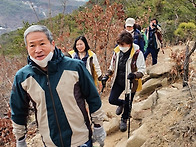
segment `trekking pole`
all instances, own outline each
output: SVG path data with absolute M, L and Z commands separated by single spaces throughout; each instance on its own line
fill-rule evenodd
M 129 99 L 128 103 L 129 101 L 129 106 L 128 119 L 128 139 L 130 136 L 130 121 L 131 107 L 132 107 L 130 101 L 131 95 L 132 83 L 133 83 L 131 79 L 130 82 L 130 88 Z

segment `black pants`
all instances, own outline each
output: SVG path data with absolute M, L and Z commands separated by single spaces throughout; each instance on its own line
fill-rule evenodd
M 115 82 L 111 90 L 111 92 L 109 98 L 109 102 L 110 104 L 120 106 L 124 104 L 124 110 L 122 116 L 123 119 L 128 119 L 129 115 L 129 110 L 131 110 L 132 106 L 132 103 L 135 93 L 136 92 L 132 93 L 131 92 L 131 97 L 129 102 L 129 96 L 130 98 L 129 94 L 125 94 L 125 100 L 119 99 L 119 98 L 121 94 L 125 89 L 126 88 L 121 86 Z M 129 104 L 130 104 L 130 108 L 129 109 Z
M 144 55 L 145 61 L 149 53 L 151 53 L 152 59 L 152 65 L 157 64 L 158 53 L 158 49 L 152 48 L 153 47 L 148 47 L 144 53 Z

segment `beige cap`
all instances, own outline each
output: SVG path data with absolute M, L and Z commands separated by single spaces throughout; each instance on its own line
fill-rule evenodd
M 135 19 L 133 18 L 127 18 L 125 23 L 125 27 L 129 26 L 133 26 L 135 23 Z

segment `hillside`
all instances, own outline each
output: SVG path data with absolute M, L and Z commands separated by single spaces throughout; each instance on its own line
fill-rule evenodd
M 164 46 L 177 44 L 180 42 L 185 42 L 189 38 L 195 38 L 196 34 L 195 23 L 196 4 L 192 1 L 180 0 L 175 1 L 165 0 L 162 1 L 158 0 L 149 0 L 144 2 L 132 0 L 124 1 L 110 0 L 104 1 L 106 0 L 91 0 L 84 6 L 86 0 L 74 0 L 76 1 L 66 0 L 66 13 L 69 10 L 68 7 L 75 8 L 80 8 L 68 15 L 56 15 L 60 12 L 63 13 L 63 8 L 62 4 L 65 0 L 42 0 L 31 0 L 34 10 L 30 8 L 29 4 L 27 0 L 20 1 L 16 0 L 1 0 L 0 5 L 0 34 L 4 32 L 12 30 L 22 26 L 22 28 L 12 32 L 6 33 L 0 36 L 0 53 L 9 54 L 13 55 L 18 53 L 25 52 L 25 48 L 23 44 L 23 33 L 26 27 L 33 22 L 43 19 L 39 24 L 43 24 L 52 29 L 52 33 L 54 33 L 54 38 L 57 42 L 58 47 L 66 50 L 72 47 L 73 39 L 74 38 L 79 35 L 85 34 L 91 47 L 93 46 L 94 50 L 100 50 L 108 48 L 113 48 L 115 38 L 114 38 L 124 24 L 124 20 L 128 17 L 132 17 L 136 19 L 136 23 L 140 24 L 142 28 L 146 28 L 149 24 L 149 20 L 152 18 L 157 18 L 162 28 Z M 46 19 L 50 13 L 49 8 L 51 9 L 51 16 L 56 16 L 49 19 Z M 178 27 L 185 22 L 186 26 Z M 179 33 L 174 33 L 177 29 Z M 26 21 L 23 24 L 22 20 Z M 78 7 L 82 5 L 85 7 Z M 49 6 L 48 2 L 50 2 L 50 7 Z M 173 8 L 176 8 L 175 12 Z
M 43 19 L 48 18 L 49 15 L 54 16 L 60 13 L 63 13 L 64 9 L 63 5 L 63 1 L 57 0 L 50 0 L 50 6 L 48 0 L 35 0 L 27 1 L 29 0 L 24 0 L 18 1 L 20 0 L 1 0 L 0 3 L 0 35 L 6 32 L 8 32 L 14 30 L 18 28 L 23 27 L 23 21 L 31 23 L 36 22 Z M 84 1 L 74 0 L 70 0 L 65 3 L 66 7 L 65 9 L 65 13 L 70 13 L 74 10 L 78 9 L 78 7 L 84 5 L 85 3 Z

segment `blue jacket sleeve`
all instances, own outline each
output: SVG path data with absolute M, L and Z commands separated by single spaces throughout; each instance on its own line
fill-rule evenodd
M 11 113 L 11 117 L 13 121 L 17 124 L 21 125 L 25 125 L 27 124 L 27 120 L 29 104 L 29 98 L 26 97 L 28 97 L 26 91 L 25 92 L 21 85 L 21 79 L 19 75 L 17 74 L 16 74 L 13 85 L 11 93 L 10 101 Z

